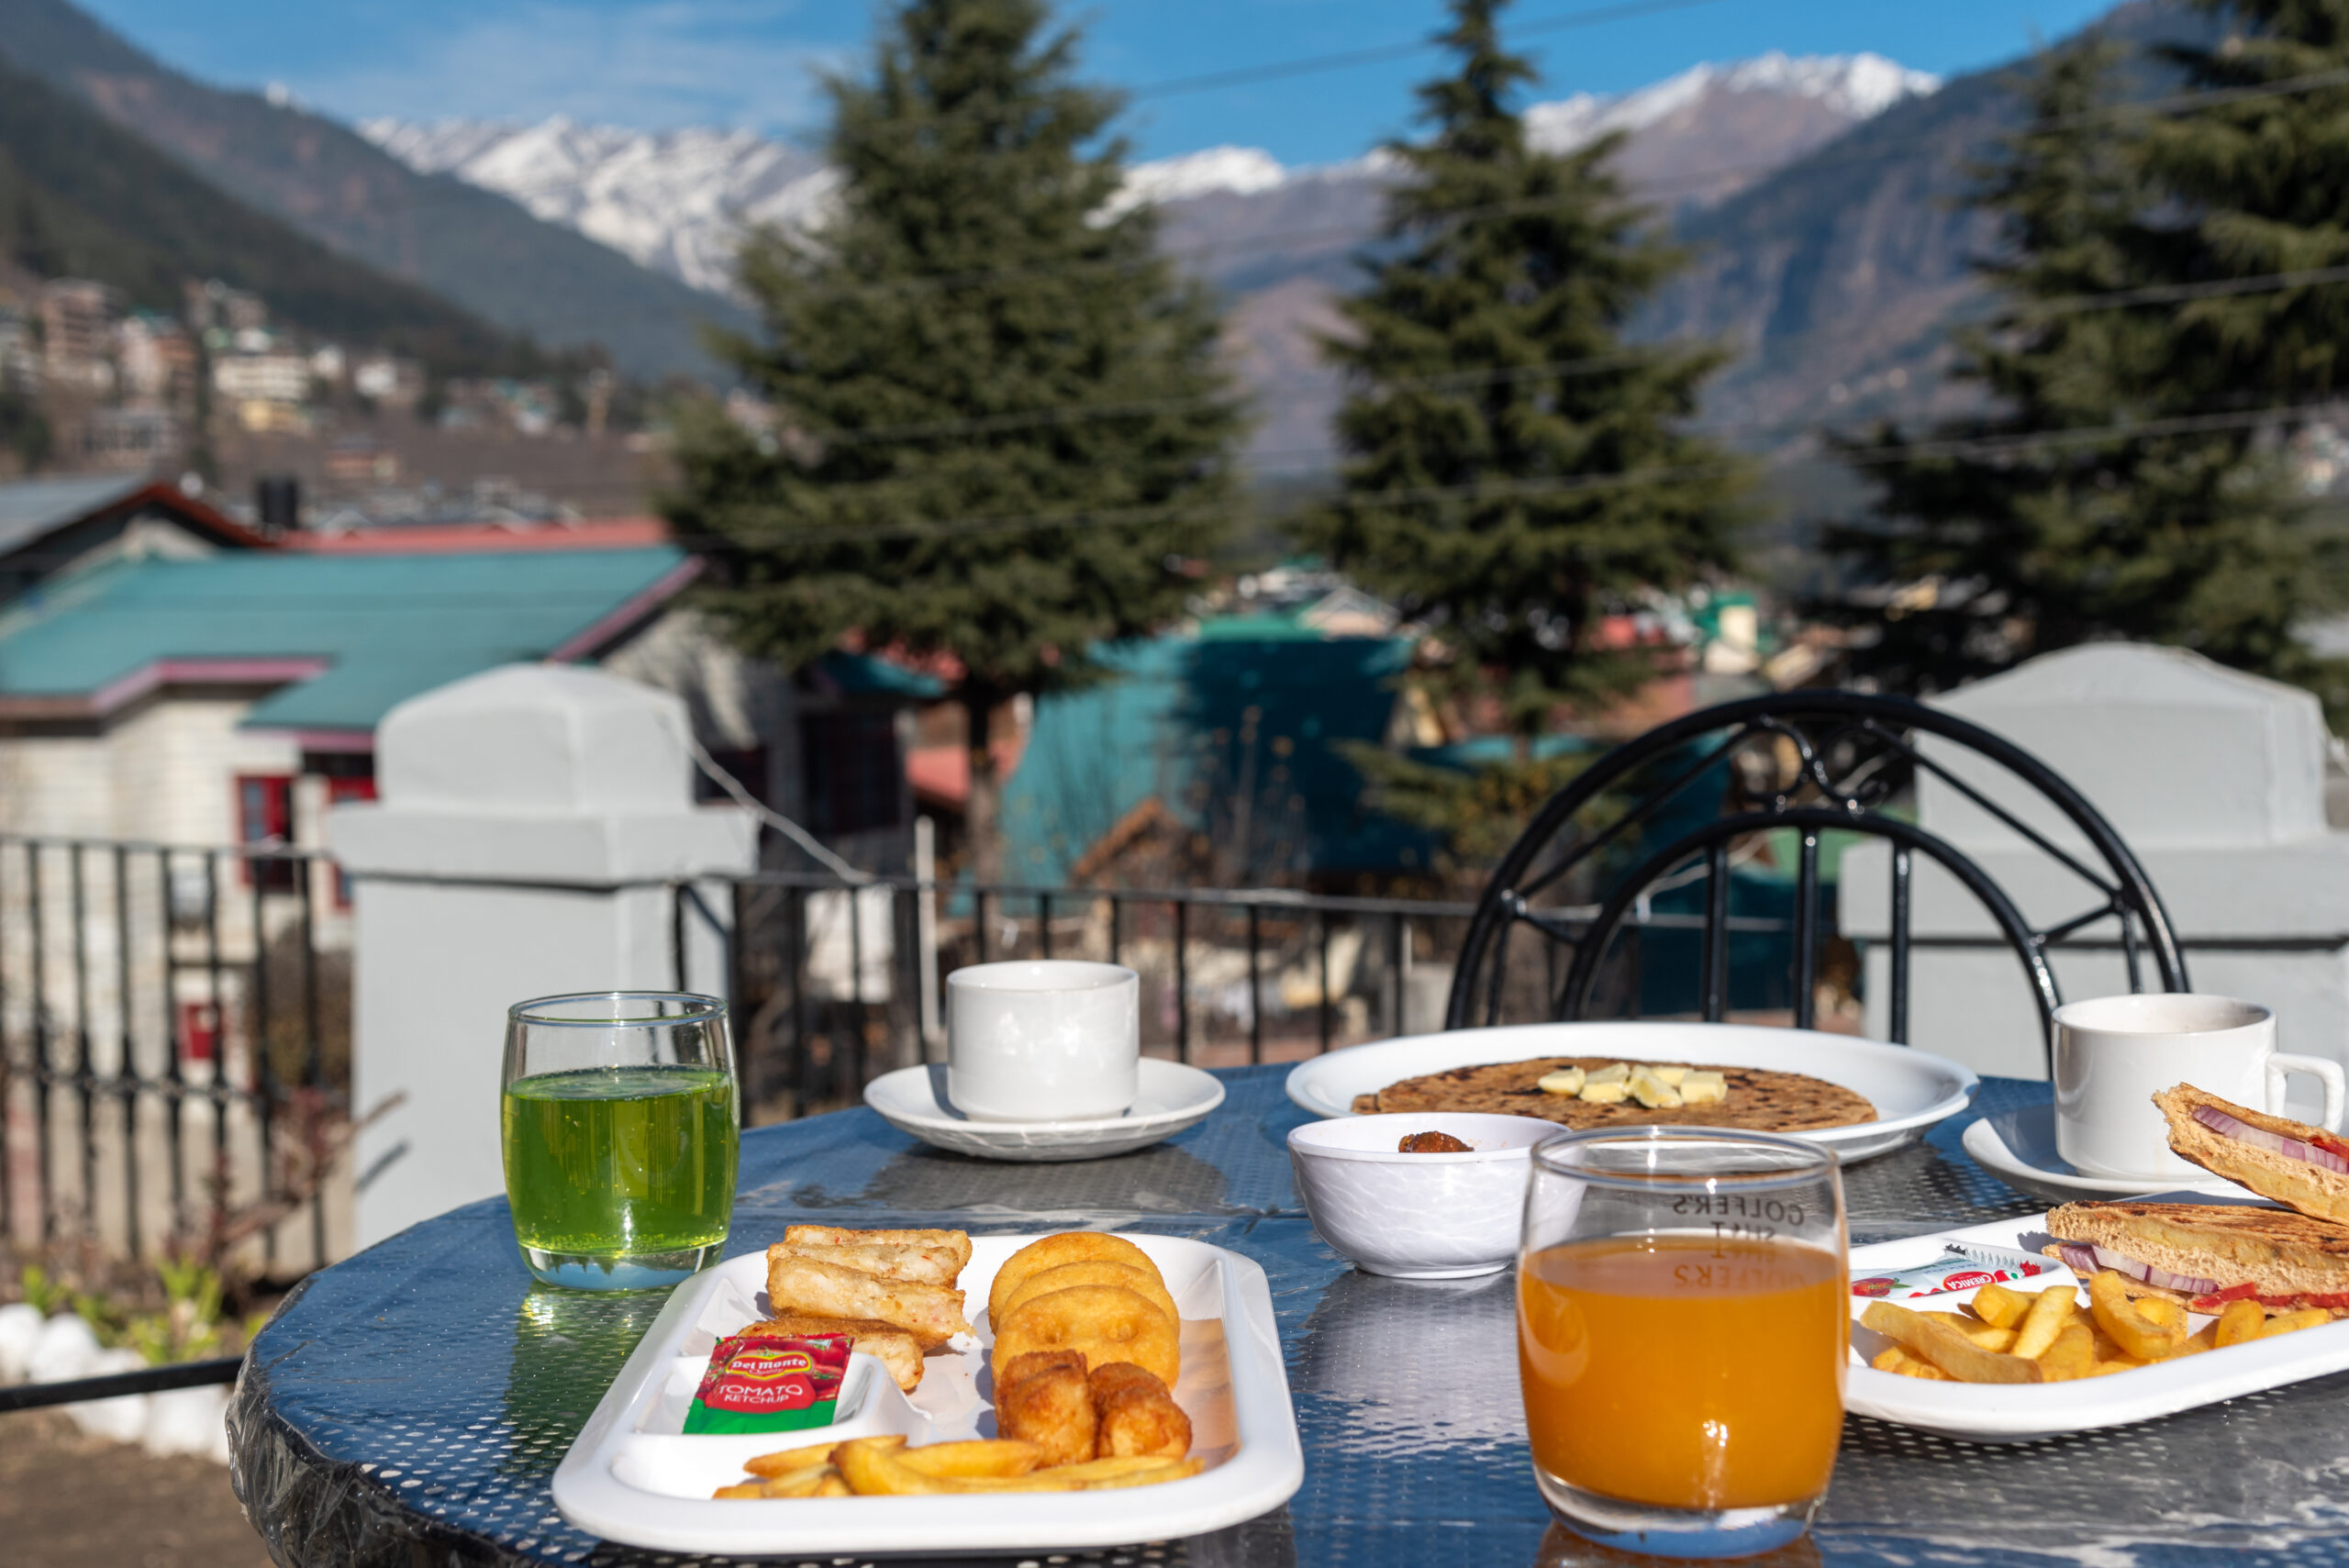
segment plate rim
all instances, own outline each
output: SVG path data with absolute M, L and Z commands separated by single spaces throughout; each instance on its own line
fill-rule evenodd
M 2061 1201 L 2120 1199 L 2175 1191 L 2216 1191 L 2241 1190 L 2238 1184 L 2214 1177 L 2203 1182 L 2170 1178 L 2149 1180 L 2069 1175 L 2034 1165 L 2012 1150 L 1986 1115 L 1968 1125 L 1960 1137 L 1961 1148 L 1986 1171 L 2032 1196 L 2050 1197 L 2051 1192 L 2020 1184 L 2011 1176 L 2041 1184 L 2062 1195 Z M 2005 1156 L 2003 1161 L 1987 1155 L 1978 1144 L 1990 1146 Z
M 1144 1056 L 1141 1070 L 1190 1085 L 1197 1097 L 1189 1103 L 1143 1115 L 1063 1121 L 977 1121 L 894 1107 L 885 1109 L 874 1097 L 883 1085 L 918 1074 L 926 1076 L 934 1063 L 915 1064 L 883 1074 L 864 1086 L 864 1104 L 894 1125 L 963 1137 L 1030 1137 L 1040 1133 L 1071 1135 L 1097 1134 L 1104 1138 L 1143 1131 L 1171 1121 L 1211 1114 L 1228 1096 L 1228 1087 L 1210 1072 L 1187 1063 Z
M 1652 1029 L 1725 1029 L 1776 1036 L 1802 1034 L 1819 1037 L 1842 1049 L 1864 1047 L 1884 1051 L 1898 1051 L 1904 1060 L 1930 1063 L 1954 1076 L 1955 1087 L 1942 1098 L 1907 1115 L 1835 1128 L 1800 1130 L 1788 1135 L 1830 1144 L 1856 1141 L 1933 1125 L 1965 1110 L 1979 1093 L 1980 1077 L 1963 1064 L 1934 1053 L 1878 1040 L 1762 1025 L 1628 1020 L 1580 1020 L 1479 1027 L 1364 1042 L 1302 1060 L 1286 1076 L 1284 1088 L 1291 1102 L 1309 1114 L 1325 1119 L 1359 1114 L 1346 1108 L 1334 1111 L 1309 1096 L 1304 1084 L 1313 1069 L 1349 1051 L 1444 1040 L 1458 1035 L 1588 1028 Z M 1553 1052 L 1542 1049 L 1500 1061 L 1527 1060 Z
M 2118 1379 L 2092 1378 L 2041 1386 L 2040 1392 L 2019 1398 L 2016 1386 L 1942 1384 L 1906 1378 L 1855 1362 L 1848 1366 L 1846 1412 L 1971 1441 L 2019 1443 L 2149 1420 L 2349 1368 L 2349 1319 L 2232 1349 L 2248 1352 L 2230 1364 L 2213 1366 L 2210 1358 L 2188 1357 L 2140 1370 L 2146 1380 L 2115 1389 Z M 1931 1243 L 1956 1240 L 2014 1247 L 2018 1233 L 2044 1224 L 2048 1211 L 1946 1229 L 1850 1249 L 1849 1266 L 1890 1267 L 1899 1249 L 1925 1255 Z M 1944 1305 L 1954 1306 L 1972 1294 L 1956 1291 Z M 1864 1305 L 1854 1298 L 1854 1320 Z

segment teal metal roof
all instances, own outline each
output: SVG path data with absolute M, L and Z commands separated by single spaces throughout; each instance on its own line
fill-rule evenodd
M 1001 803 L 1008 880 L 1035 884 L 1063 883 L 1087 850 L 1134 808 L 1153 796 L 1186 828 L 1218 835 L 1246 879 L 1267 881 L 1299 871 L 1386 870 L 1426 862 L 1430 838 L 1366 807 L 1361 775 L 1339 748 L 1346 741 L 1378 741 L 1394 706 L 1394 679 L 1408 664 L 1411 644 L 1401 639 L 1295 639 L 1276 617 L 1263 617 L 1264 635 L 1250 639 L 1230 625 L 1197 638 L 1172 637 L 1096 651 L 1112 678 L 1038 700 L 1031 735 Z
M 543 660 L 657 589 L 681 587 L 685 552 L 666 545 L 625 550 L 395 556 L 239 552 L 202 560 L 117 562 L 47 584 L 0 613 L 0 698 L 91 697 L 157 663 L 173 661 L 315 659 L 326 663 L 325 672 L 278 690 L 255 706 L 243 722 L 250 727 L 369 729 L 396 703 L 444 683 L 504 663 Z

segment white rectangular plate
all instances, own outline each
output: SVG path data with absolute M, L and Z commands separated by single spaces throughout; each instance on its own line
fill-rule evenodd
M 2023 1442 L 2149 1419 L 2349 1368 L 2349 1319 L 2121 1373 L 2048 1385 L 1980 1385 L 1920 1380 L 1877 1371 L 1865 1363 L 1891 1342 L 1856 1321 L 1870 1301 L 1853 1297 L 1853 1360 L 1844 1401 L 1849 1411 L 1950 1437 L 1985 1443 Z M 1948 1240 L 1979 1241 L 2035 1253 L 2046 1243 L 2043 1214 L 1852 1250 L 1851 1277 L 1861 1278 L 1933 1260 Z M 2048 1274 L 2007 1283 L 2009 1288 L 2028 1295 L 2053 1284 L 2080 1283 L 2060 1267 Z M 1903 1303 L 1921 1310 L 1947 1310 L 1974 1298 L 1969 1289 Z M 2210 1319 L 2195 1314 L 2189 1321 L 2196 1329 Z
M 1201 1241 L 1128 1235 L 1161 1269 L 1182 1318 L 1182 1369 L 1174 1396 L 1192 1421 L 1201 1474 L 1159 1485 L 1085 1493 L 714 1501 L 714 1489 L 741 1481 L 748 1456 L 845 1437 L 900 1431 L 916 1443 L 995 1434 L 985 1362 L 993 1334 L 983 1309 L 996 1268 L 1034 1236 L 974 1238 L 972 1261 L 960 1276 L 977 1342 L 928 1357 L 922 1384 L 908 1400 L 869 1357 L 852 1357 L 835 1427 L 800 1432 L 685 1436 L 682 1418 L 717 1339 L 766 1316 L 764 1252 L 739 1257 L 679 1285 L 557 1468 L 551 1486 L 558 1510 L 576 1527 L 609 1540 L 658 1550 L 731 1554 L 1051 1550 L 1108 1546 L 1192 1536 L 1249 1519 L 1282 1504 L 1302 1485 L 1303 1459 L 1265 1273 L 1253 1261 Z

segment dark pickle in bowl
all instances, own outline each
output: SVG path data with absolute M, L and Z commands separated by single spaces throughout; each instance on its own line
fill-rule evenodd
M 1429 1130 L 1407 1135 L 1398 1141 L 1397 1151 L 1403 1153 L 1455 1153 L 1475 1151 L 1472 1146 L 1453 1136 L 1439 1130 Z

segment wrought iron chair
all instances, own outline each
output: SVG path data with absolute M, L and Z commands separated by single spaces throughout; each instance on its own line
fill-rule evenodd
M 2145 990 L 2143 958 L 2150 954 L 2160 990 L 2188 989 L 2186 966 L 2158 893 L 2125 842 L 2079 793 L 2036 758 L 1981 727 L 1904 698 L 1833 691 L 1800 691 L 1735 701 L 1696 712 L 1613 749 L 1549 799 L 1501 861 L 1475 907 L 1447 1004 L 1446 1029 L 1502 1022 L 1504 997 L 1529 990 L 1509 985 L 1511 936 L 1522 926 L 1547 947 L 1540 987 L 1551 1019 L 1585 1018 L 1605 960 L 1629 924 L 1632 942 L 1651 922 L 1647 900 L 1658 884 L 1701 879 L 1700 950 L 1698 986 L 1704 1019 L 1720 1022 L 1728 1008 L 1732 847 L 1757 835 L 1789 830 L 1798 847 L 1790 970 L 1794 1024 L 1809 1029 L 1816 1020 L 1822 834 L 1857 834 L 1890 840 L 1888 1037 L 1908 1042 L 1913 876 L 1918 854 L 1942 866 L 1981 904 L 2024 966 L 2052 1065 L 2052 1013 L 2063 1001 L 2048 950 L 2100 921 L 2118 917 L 2131 990 Z M 1930 773 L 2080 878 L 2097 902 L 2084 912 L 2036 927 L 1976 861 L 1941 837 L 1887 809 Z M 1926 736 L 1988 760 L 2052 806 L 2087 844 L 2085 856 L 2065 847 L 1921 748 Z M 1690 803 L 1701 779 L 1720 779 L 1727 764 L 1721 813 L 1649 851 L 1636 830 Z

